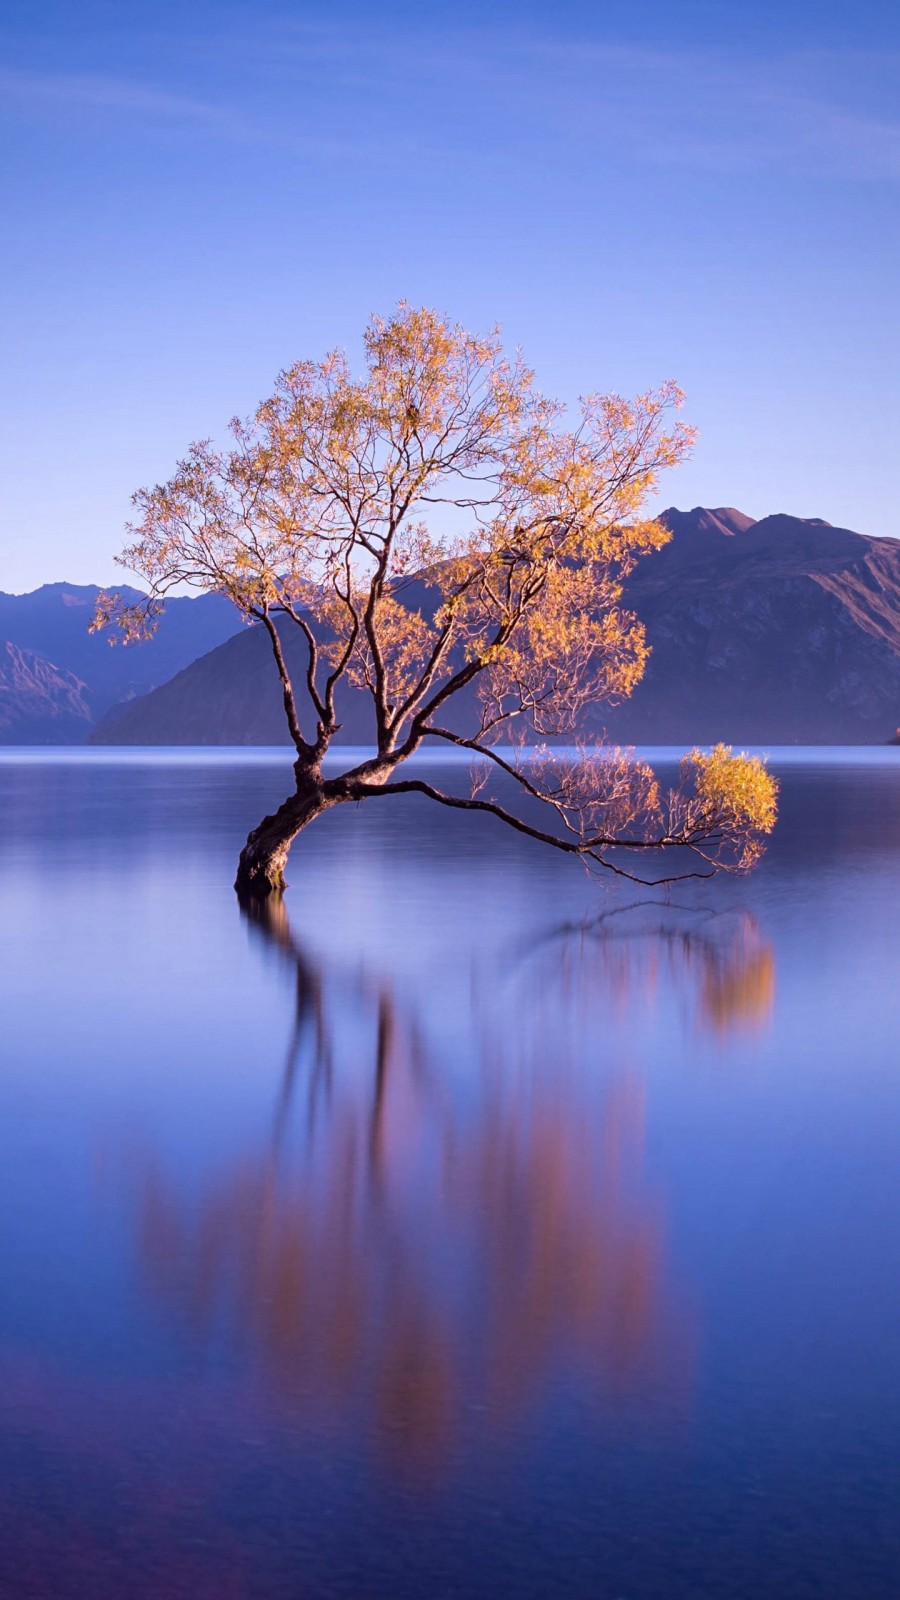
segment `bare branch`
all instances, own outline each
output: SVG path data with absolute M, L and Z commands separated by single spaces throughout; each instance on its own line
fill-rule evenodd
M 310 748 L 303 736 L 298 717 L 292 683 L 286 664 L 278 631 L 266 608 L 260 613 L 260 617 L 269 636 L 282 688 L 283 702 L 287 721 L 292 740 L 299 755 L 307 754 Z
M 711 864 L 706 871 L 692 870 L 651 879 L 646 879 L 610 861 L 601 851 L 616 848 L 635 850 L 663 850 L 682 845 L 696 852 L 696 846 L 679 837 L 641 840 L 598 839 L 581 844 L 560 838 L 528 823 L 494 801 L 450 795 L 421 779 L 403 779 L 378 785 L 354 782 L 348 786 L 347 799 L 358 800 L 389 795 L 419 793 L 442 805 L 455 809 L 489 814 L 523 835 L 570 855 L 575 855 L 619 876 L 647 887 L 655 887 L 692 878 L 706 878 L 714 875 L 716 869 Z
M 299 627 L 305 638 L 308 649 L 306 681 L 307 689 L 321 725 L 325 723 L 327 714 L 326 706 L 317 689 L 316 677 L 318 661 L 318 645 L 310 625 L 289 599 L 281 597 L 281 610 Z

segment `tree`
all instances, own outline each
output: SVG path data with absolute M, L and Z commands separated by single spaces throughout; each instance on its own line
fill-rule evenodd
M 170 480 L 134 496 L 138 514 L 119 562 L 143 578 L 149 593 L 137 606 L 102 595 L 94 624 L 130 641 L 153 630 L 169 592 L 183 585 L 224 594 L 270 639 L 294 754 L 294 792 L 250 833 L 240 857 L 236 887 L 243 898 L 281 891 L 290 843 L 317 815 L 342 802 L 417 792 L 444 806 L 477 810 L 600 869 L 647 881 L 748 868 L 774 822 L 776 785 L 761 763 L 724 750 L 687 758 L 679 785 L 664 794 L 648 766 L 593 740 L 556 757 L 546 741 L 579 738 L 588 708 L 629 694 L 642 675 L 649 650 L 641 623 L 621 605 L 622 584 L 638 558 L 664 545 L 670 534 L 643 510 L 661 472 L 682 460 L 693 442 L 693 432 L 671 416 L 682 398 L 674 383 L 629 402 L 614 396 L 584 398 L 576 425 L 567 427 L 564 408 L 539 394 L 521 357 L 506 358 L 497 332 L 479 339 L 435 313 L 401 304 L 389 319 L 372 318 L 365 335 L 366 372 L 357 379 L 342 353 L 288 367 L 250 420 L 232 420 L 229 448 L 195 443 Z M 374 754 L 338 775 L 326 776 L 322 762 L 339 729 L 338 686 L 362 692 L 371 703 Z M 400 769 L 428 739 L 472 752 L 473 792 L 461 797 Z M 284 640 L 294 628 L 305 645 L 301 681 L 289 670 Z M 672 849 L 685 858 L 663 875 L 640 864 Z

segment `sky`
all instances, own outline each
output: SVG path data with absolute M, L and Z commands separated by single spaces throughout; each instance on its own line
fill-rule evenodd
M 286 363 L 342 346 L 356 360 L 366 317 L 403 299 L 436 307 L 477 331 L 499 323 L 509 346 L 521 346 L 544 391 L 574 403 L 581 392 L 639 392 L 674 377 L 688 394 L 684 416 L 701 430 L 694 459 L 664 481 L 658 505 L 734 505 L 756 517 L 783 510 L 876 534 L 900 535 L 897 456 L 900 337 L 900 7 L 877 0 L 641 0 L 520 0 L 515 4 L 266 4 L 5 0 L 0 12 L 0 286 L 4 307 L 0 356 L 0 589 L 19 592 L 48 581 L 111 582 L 134 489 L 167 478 L 192 439 L 222 436 L 230 415 L 250 412 Z

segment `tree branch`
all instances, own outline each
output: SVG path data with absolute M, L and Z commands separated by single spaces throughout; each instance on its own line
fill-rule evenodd
M 308 656 L 306 678 L 308 692 L 320 722 L 324 722 L 326 714 L 326 707 L 318 691 L 316 680 L 318 660 L 318 645 L 310 626 L 302 614 L 298 613 L 289 599 L 282 595 L 280 604 L 284 612 L 303 631 L 308 647 Z
M 495 817 L 516 831 L 558 850 L 591 861 L 616 875 L 647 887 L 656 887 L 693 878 L 707 878 L 714 875 L 715 867 L 711 865 L 709 871 L 686 871 L 648 880 L 608 860 L 602 852 L 609 849 L 644 850 L 660 850 L 680 845 L 699 855 L 695 843 L 676 835 L 641 841 L 600 836 L 578 843 L 558 837 L 526 822 L 493 801 L 449 795 L 421 779 L 409 779 L 380 784 L 369 784 L 355 779 L 351 782 L 343 781 L 348 800 L 359 800 L 393 794 L 417 793 L 453 809 L 482 812 Z
M 286 664 L 278 631 L 266 607 L 259 613 L 270 639 L 282 687 L 283 701 L 287 721 L 292 740 L 299 755 L 304 756 L 308 755 L 312 748 L 304 738 L 300 726 L 292 684 Z

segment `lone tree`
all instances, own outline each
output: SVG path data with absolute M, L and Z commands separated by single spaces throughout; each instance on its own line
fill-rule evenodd
M 595 741 L 577 745 L 590 706 L 627 696 L 640 679 L 649 652 L 641 622 L 621 606 L 622 584 L 639 557 L 664 545 L 670 534 L 643 509 L 661 471 L 685 458 L 693 432 L 671 416 L 682 397 L 673 383 L 630 401 L 589 395 L 574 426 L 566 426 L 564 407 L 540 395 L 520 357 L 504 357 L 498 334 L 478 338 L 433 312 L 401 304 L 389 319 L 373 318 L 365 333 L 366 371 L 356 378 L 342 353 L 288 367 L 252 419 L 232 421 L 230 448 L 194 443 L 169 482 L 135 494 L 138 516 L 118 562 L 144 579 L 148 597 L 135 607 L 114 594 L 102 596 L 94 623 L 132 641 L 153 631 L 168 593 L 184 585 L 228 595 L 244 618 L 268 633 L 295 756 L 295 791 L 251 832 L 240 856 L 235 888 L 244 899 L 280 892 L 291 842 L 317 815 L 342 802 L 418 792 L 443 806 L 485 812 L 536 840 L 600 868 L 650 883 L 751 866 L 775 820 L 776 785 L 760 762 L 719 749 L 686 758 L 678 787 L 663 792 L 649 767 Z M 326 775 L 322 762 L 340 728 L 338 690 L 370 698 L 374 753 L 343 772 Z M 472 751 L 472 790 L 462 797 L 400 770 L 427 739 Z M 285 644 L 292 629 L 303 639 L 303 672 L 291 677 Z M 671 870 L 650 864 L 666 850 L 677 853 Z M 567 739 L 570 749 L 555 756 L 547 741 Z

